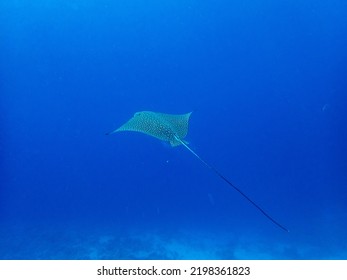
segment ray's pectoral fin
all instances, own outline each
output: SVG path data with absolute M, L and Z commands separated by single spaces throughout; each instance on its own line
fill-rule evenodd
M 109 135 L 113 134 L 118 130 L 112 130 L 114 131 L 106 132 L 105 135 Z

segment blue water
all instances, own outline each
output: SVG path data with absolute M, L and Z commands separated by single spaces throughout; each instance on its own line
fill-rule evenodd
M 264 1 L 138 0 L 38 1 L 4 0 L 0 5 L 0 259 L 347 259 L 347 90 L 347 5 L 345 0 Z M 192 113 L 187 139 L 191 148 L 249 196 L 277 221 L 289 229 L 289 234 L 273 224 L 252 205 L 198 160 L 182 146 L 173 148 L 168 144 L 146 135 L 137 133 L 120 133 L 109 136 L 104 134 L 124 124 L 135 112 L 143 110 L 175 114 Z

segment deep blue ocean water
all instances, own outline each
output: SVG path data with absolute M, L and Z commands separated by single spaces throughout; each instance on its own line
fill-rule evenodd
M 347 2 L 343 0 L 272 1 L 268 0 L 203 1 L 199 0 L 161 1 L 126 0 L 50 1 L 2 0 L 0 4 L 0 259 L 347 259 Z M 288 233 L 275 226 L 252 205 L 181 146 L 173 148 L 168 144 L 143 134 L 131 133 L 105 134 L 126 122 L 135 112 L 145 110 L 175 114 L 192 113 L 187 139 L 191 148 L 249 196 L 279 222 L 289 229 Z

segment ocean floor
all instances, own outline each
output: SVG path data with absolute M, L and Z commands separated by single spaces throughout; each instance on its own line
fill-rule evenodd
M 318 244 L 307 244 L 295 242 L 290 243 L 280 242 L 273 238 L 268 238 L 255 235 L 234 235 L 230 233 L 223 233 L 215 231 L 211 232 L 197 229 L 191 230 L 184 229 L 172 231 L 165 231 L 145 229 L 126 229 L 121 230 L 113 228 L 60 227 L 47 227 L 41 226 L 31 227 L 20 225 L 13 225 L 9 227 L 2 226 L 0 232 L 0 259 L 90 259 L 94 260 L 115 259 L 127 259 L 131 260 L 140 259 L 156 259 L 161 260 L 170 259 L 196 260 L 203 259 L 212 260 L 235 259 L 338 259 L 347 259 L 347 252 L 345 247 L 329 246 L 320 248 Z

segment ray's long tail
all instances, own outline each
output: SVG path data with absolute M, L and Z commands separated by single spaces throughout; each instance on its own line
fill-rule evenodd
M 213 171 L 222 179 L 233 188 L 238 192 L 245 198 L 253 205 L 266 217 L 273 223 L 283 230 L 287 232 L 289 232 L 290 231 L 275 220 L 268 214 L 258 205 L 243 192 L 237 187 L 233 184 L 224 176 L 217 170 L 206 162 L 185 143 L 180 139 L 176 136 L 175 137 L 177 141 L 178 141 L 187 149 L 197 158 L 206 166 Z

